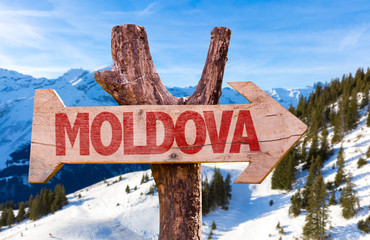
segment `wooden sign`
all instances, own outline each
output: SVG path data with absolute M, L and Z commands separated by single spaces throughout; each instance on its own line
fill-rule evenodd
M 33 118 L 29 179 L 29 183 L 40 183 L 47 182 L 64 164 L 101 163 L 150 163 L 154 164 L 177 163 L 238 162 L 249 162 L 249 165 L 234 183 L 261 183 L 264 179 L 307 130 L 307 126 L 274 100 L 266 93 L 251 82 L 231 82 L 230 85 L 249 100 L 252 104 L 222 105 L 135 105 L 104 107 L 66 107 L 53 89 L 39 89 L 35 91 L 34 113 Z

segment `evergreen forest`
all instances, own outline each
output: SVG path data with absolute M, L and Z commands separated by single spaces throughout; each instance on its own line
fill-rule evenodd
M 344 169 L 345 159 L 343 147 L 337 152 L 335 182 L 326 182 L 321 173 L 322 164 L 333 154 L 333 144 L 340 144 L 343 137 L 357 126 L 360 115 L 358 111 L 367 107 L 367 127 L 370 127 L 369 101 L 370 81 L 370 67 L 366 72 L 360 67 L 354 74 L 343 75 L 341 79 L 337 78 L 326 84 L 318 84 L 308 98 L 300 97 L 297 107 L 290 106 L 289 111 L 299 118 L 309 126 L 308 131 L 300 141 L 281 161 L 274 170 L 271 182 L 271 189 L 292 190 L 296 179 L 297 171 L 308 171 L 304 187 L 297 190 L 291 199 L 289 214 L 294 218 L 306 211 L 305 224 L 303 230 L 303 237 L 310 239 L 326 239 L 329 231 L 328 210 L 329 205 L 341 204 L 342 216 L 347 219 L 353 217 L 357 212 L 360 206 L 351 174 Z M 359 168 L 368 162 L 363 159 L 357 163 Z M 359 224 L 359 229 L 366 229 L 365 220 Z M 328 128 L 334 133 L 328 138 Z M 336 193 L 340 193 L 340 199 L 335 198 Z
M 11 227 L 15 222 L 20 222 L 27 218 L 31 220 L 36 220 L 50 213 L 54 213 L 68 203 L 64 186 L 59 184 L 57 184 L 54 189 L 54 191 L 45 188 L 40 191 L 34 198 L 33 195 L 30 196 L 28 201 L 16 204 L 12 201 L 8 201 L 0 205 L 1 214 L 0 219 L 0 228 L 3 226 L 7 226 Z M 13 210 L 13 209 L 19 209 L 16 217 Z

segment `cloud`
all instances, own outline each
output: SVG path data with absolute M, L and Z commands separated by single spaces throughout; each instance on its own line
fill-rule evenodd
M 94 68 L 105 63 L 106 58 L 98 56 L 102 48 L 96 42 L 94 36 L 97 35 L 96 30 L 97 26 L 96 22 L 85 20 L 93 16 L 84 13 L 79 16 L 64 5 L 53 5 L 50 10 L 46 11 L 36 10 L 28 10 L 23 5 L 14 10 L 13 8 L 0 4 L 0 27 L 1 31 L 0 38 L 0 67 L 18 71 L 25 74 L 29 74 L 36 77 L 45 77 L 52 78 L 57 77 L 64 73 L 68 69 L 76 67 Z M 89 28 L 85 26 L 93 25 Z
M 30 75 L 37 78 L 45 77 L 50 79 L 59 77 L 60 76 L 64 73 L 68 71 L 70 68 L 66 67 L 58 67 L 50 66 L 52 67 L 46 66 L 38 67 L 25 65 L 11 64 L 5 64 L 0 67 L 7 69 L 13 70 L 26 75 Z
M 167 85 L 185 86 L 196 85 L 202 72 L 209 42 L 209 31 L 215 26 L 226 26 L 233 30 L 225 72 L 225 81 L 256 80 L 269 82 L 273 85 L 287 86 L 293 83 L 299 85 L 304 81 L 330 80 L 330 76 L 326 79 L 328 71 L 334 77 L 348 71 L 354 71 L 358 65 L 369 64 L 369 44 L 367 40 L 370 24 L 364 25 L 369 19 L 366 9 L 369 5 L 360 6 L 350 4 L 333 9 L 319 4 L 288 4 L 272 3 L 229 4 L 224 1 L 216 4 L 187 2 L 180 1 L 172 2 L 150 0 L 144 3 L 115 0 L 109 3 L 102 1 L 74 1 L 69 0 L 57 1 L 22 1 L 0 2 L 0 66 L 37 76 L 57 77 L 67 69 L 79 67 L 90 69 L 106 64 L 111 64 L 110 35 L 113 26 L 126 23 L 136 23 L 147 28 L 151 53 L 159 74 Z
M 349 31 L 345 37 L 342 40 L 339 45 L 339 51 L 342 51 L 348 48 L 355 47 L 359 41 L 362 35 L 366 32 L 369 27 L 370 26 L 364 26 L 360 28 L 355 30 Z
M 3 43 L 4 45 L 18 47 L 26 46 L 38 49 L 43 49 L 42 41 L 45 39 L 42 35 L 37 27 L 28 24 L 21 21 L 15 20 L 11 22 L 5 23 L 0 17 L 0 27 L 1 31 L 0 38 L 0 43 Z
M 52 17 L 54 13 L 52 12 L 54 11 L 47 11 L 29 10 L 0 10 L 0 16 L 8 18 L 28 17 Z
M 197 84 L 200 78 L 202 71 L 202 67 L 204 66 L 183 66 L 185 67 L 178 66 L 174 66 L 171 64 L 170 66 L 160 67 L 157 68 L 157 72 L 159 75 L 163 83 L 168 87 L 179 86 L 179 87 L 194 86 Z
M 153 13 L 152 9 L 156 4 L 156 2 L 152 2 L 154 3 L 149 4 L 144 10 L 140 11 L 137 12 L 137 15 L 140 16 L 147 16 L 152 14 Z
M 26 47 L 33 48 L 38 50 L 42 50 L 46 39 L 45 35 L 45 31 L 43 28 L 50 20 L 50 19 L 54 17 L 55 13 L 53 10 L 38 10 L 18 9 L 14 9 L 4 5 L 0 5 L 0 27 L 1 31 L 0 38 L 0 50 L 2 46 L 6 48 L 13 47 L 17 48 Z
M 153 10 L 154 6 L 158 3 L 154 2 L 150 4 L 142 10 L 134 11 L 107 11 L 103 12 L 103 14 L 112 15 L 134 15 L 142 17 L 143 16 L 148 16 L 153 14 L 154 12 Z

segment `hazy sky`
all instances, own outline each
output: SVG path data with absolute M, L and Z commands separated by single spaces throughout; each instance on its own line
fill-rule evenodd
M 212 28 L 216 26 L 222 26 L 230 28 L 232 32 L 224 78 L 224 82 L 231 81 L 252 81 L 264 89 L 275 87 L 304 87 L 318 81 L 324 82 L 348 72 L 355 72 L 358 67 L 366 68 L 370 66 L 370 1 L 225 1 L 155 1 L 65 0 L 52 1 L 40 0 L 0 0 L 0 67 L 39 77 L 56 78 L 71 68 L 95 69 L 102 66 L 112 64 L 110 48 L 111 29 L 116 25 L 133 23 L 144 26 L 147 32 L 152 56 L 158 73 L 166 86 L 185 86 L 196 85 L 201 75 L 207 52 Z

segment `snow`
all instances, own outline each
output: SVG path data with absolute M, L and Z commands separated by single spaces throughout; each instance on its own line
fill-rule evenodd
M 56 239 L 147 239 L 157 239 L 159 228 L 159 214 L 158 195 L 145 195 L 154 183 L 152 177 L 148 183 L 140 184 L 143 173 L 151 174 L 149 170 L 122 175 L 123 179 L 115 183 L 119 176 L 95 184 L 68 195 L 69 204 L 61 210 L 35 221 L 26 220 L 10 228 L 6 227 L 0 230 L 0 240 L 23 239 L 49 239 L 49 232 Z M 271 173 L 261 185 L 232 184 L 232 196 L 228 211 L 219 209 L 203 217 L 203 239 L 207 239 L 213 221 L 216 221 L 217 229 L 213 231 L 213 239 L 233 240 L 252 239 L 288 239 L 302 238 L 302 230 L 305 223 L 305 212 L 295 218 L 288 214 L 290 199 L 297 189 L 304 186 L 307 171 L 299 171 L 292 191 L 283 191 L 271 190 Z M 1 156 L 9 156 L 9 146 L 20 146 L 22 139 L 30 140 L 30 131 L 32 112 L 33 92 L 35 88 L 48 86 L 55 89 L 68 106 L 85 105 L 101 105 L 100 97 L 105 97 L 97 84 L 91 82 L 93 72 L 80 69 L 71 70 L 58 80 L 37 79 L 14 72 L 0 69 L 0 76 L 5 82 L 0 92 L 0 112 L 8 118 L 8 122 L 0 121 L 2 136 L 0 150 Z M 340 205 L 330 206 L 330 227 L 329 232 L 333 239 L 369 239 L 357 229 L 357 222 L 370 214 L 370 162 L 358 169 L 357 162 L 360 157 L 366 158 L 366 151 L 370 144 L 370 128 L 366 127 L 367 107 L 361 111 L 361 117 L 357 128 L 347 134 L 342 142 L 333 146 L 333 154 L 324 164 L 322 172 L 326 182 L 333 181 L 336 173 L 336 155 L 341 145 L 343 145 L 345 158 L 345 171 L 352 174 L 360 202 L 361 209 L 354 218 L 347 220 L 342 217 Z M 211 179 L 215 165 L 219 168 L 224 177 L 229 173 L 234 181 L 249 163 L 202 164 L 203 178 Z M 298 92 L 306 97 L 313 89 L 308 87 L 306 91 L 275 89 L 268 93 L 279 99 L 299 99 Z M 224 93 L 231 95 L 224 103 L 238 103 L 237 95 L 224 88 Z M 192 88 L 176 88 L 177 93 L 192 92 Z M 279 222 L 286 235 L 281 235 L 275 227 Z M 128 184 L 132 191 L 126 195 L 125 189 Z M 335 200 L 339 200 L 341 192 L 337 191 Z M 329 140 L 334 131 L 329 128 Z M 75 99 L 68 98 L 68 95 L 79 96 Z M 268 204 L 272 199 L 273 205 Z M 9 101 L 9 96 L 14 96 Z M 0 162 L 0 166 L 5 162 Z
M 117 105 L 112 97 L 101 88 L 99 84 L 94 81 L 93 73 L 82 69 L 71 69 L 62 76 L 57 79 L 36 78 L 0 68 L 0 79 L 3 83 L 0 87 L 0 156 L 0 170 L 15 163 L 11 161 L 6 165 L 8 160 L 11 160 L 11 154 L 31 142 L 31 129 L 33 112 L 34 92 L 35 89 L 44 88 L 54 89 L 60 96 L 67 106 L 88 106 Z
M 150 170 L 122 175 L 122 180 L 115 183 L 119 176 L 98 183 L 68 195 L 69 204 L 54 214 L 50 214 L 36 221 L 26 220 L 10 228 L 6 228 L 0 231 L 0 238 L 5 240 L 18 239 L 48 239 L 50 232 L 57 239 L 123 239 L 158 239 L 159 224 L 159 209 L 157 193 L 150 195 L 146 195 L 150 187 L 154 182 L 152 178 L 146 183 L 139 185 L 144 172 L 150 174 Z M 271 173 L 262 184 L 256 185 L 232 184 L 232 196 L 228 211 L 218 209 L 203 217 L 203 239 L 207 239 L 213 220 L 217 224 L 217 229 L 213 231 L 213 239 L 228 240 L 257 239 L 279 239 L 282 235 L 283 239 L 301 239 L 303 227 L 305 223 L 305 212 L 295 218 L 288 214 L 290 199 L 297 189 L 304 186 L 306 171 L 298 171 L 297 180 L 292 191 L 286 191 L 271 190 Z M 337 152 L 342 144 L 344 149 L 345 163 L 345 171 L 352 174 L 358 195 L 361 208 L 355 217 L 347 220 L 342 217 L 340 205 L 329 206 L 330 223 L 328 232 L 333 239 L 359 239 L 364 240 L 368 237 L 357 229 L 357 222 L 370 214 L 370 162 L 358 169 L 357 160 L 361 157 L 366 159 L 366 152 L 370 142 L 370 128 L 366 127 L 367 107 L 361 111 L 361 117 L 358 126 L 344 137 L 342 142 L 333 146 L 333 155 L 323 164 L 322 173 L 326 182 L 334 180 L 336 169 L 335 165 Z M 233 181 L 247 167 L 248 163 L 210 163 L 202 165 L 203 179 L 211 179 L 214 167 L 218 167 L 225 178 L 229 172 Z M 276 227 L 279 222 L 285 234 L 281 235 Z M 128 184 L 132 191 L 127 195 L 125 189 Z M 341 192 L 337 191 L 335 200 L 339 200 Z M 273 205 L 268 204 L 272 199 Z M 138 190 L 133 191 L 136 185 Z M 82 198 L 77 198 L 80 193 Z
M 315 87 L 315 85 L 312 87 L 307 86 L 306 88 L 296 89 L 274 88 L 267 91 L 266 92 L 284 107 L 288 109 L 290 105 L 293 105 L 295 108 L 298 104 L 299 100 L 301 96 L 306 97 L 307 97 L 314 91 Z
M 158 239 L 159 217 L 159 211 L 157 195 L 145 195 L 148 191 L 150 187 L 154 183 L 153 179 L 140 185 L 141 178 L 145 171 L 123 174 L 123 179 L 118 181 L 119 176 L 109 179 L 104 183 L 103 181 L 74 193 L 68 195 L 69 204 L 59 211 L 54 214 L 50 214 L 36 221 L 27 220 L 15 225 L 0 232 L 0 239 L 48 239 L 50 232 L 55 239 L 122 239 L 122 235 L 127 239 Z M 127 194 L 124 190 L 128 184 L 131 188 L 131 193 Z M 137 190 L 133 191 L 135 186 L 137 186 Z M 146 171 L 149 175 L 151 171 Z M 22 233 L 24 237 L 20 238 Z
M 31 142 L 31 131 L 33 107 L 33 98 L 35 89 L 43 88 L 54 89 L 65 103 L 67 107 L 76 106 L 113 106 L 117 104 L 111 96 L 103 90 L 99 84 L 94 79 L 94 71 L 108 69 L 112 66 L 103 66 L 89 71 L 82 69 L 71 69 L 62 76 L 56 79 L 37 78 L 0 68 L 0 79 L 2 82 L 0 89 L 0 170 L 12 165 L 11 154 Z M 314 90 L 311 86 L 304 89 L 288 90 L 280 88 L 276 90 L 278 94 L 271 95 L 281 104 L 287 108 L 292 104 L 297 106 L 300 94 L 306 96 Z M 224 88 L 219 104 L 240 104 L 249 102 L 243 96 L 230 88 Z M 174 87 L 168 89 L 175 97 L 182 97 L 191 95 L 194 91 L 196 87 L 186 87 L 184 88 Z

